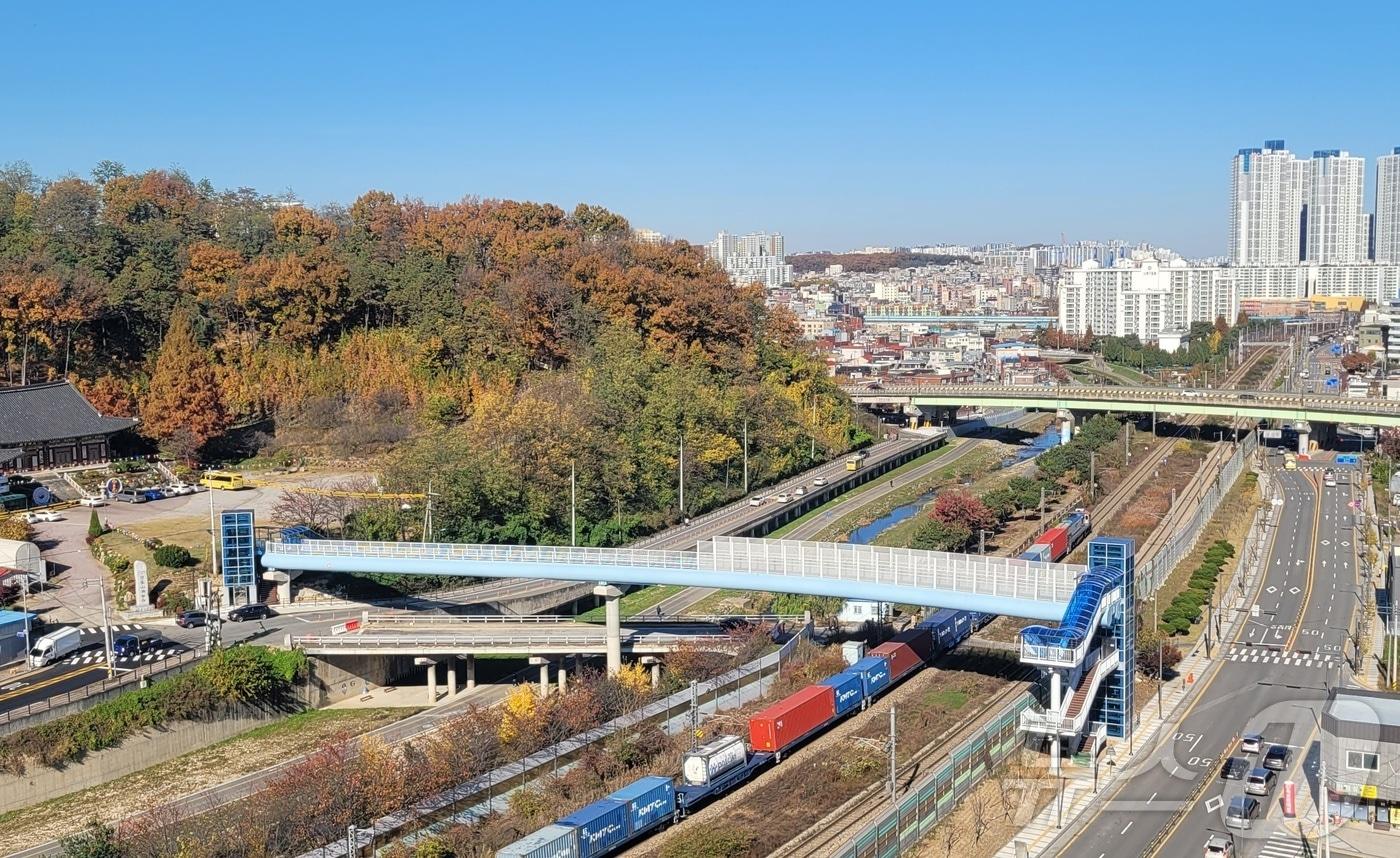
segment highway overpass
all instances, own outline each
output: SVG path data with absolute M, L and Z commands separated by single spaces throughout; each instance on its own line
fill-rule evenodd
M 867 405 L 908 405 L 956 408 L 965 405 L 1071 411 L 1110 411 L 1279 420 L 1293 422 L 1343 423 L 1389 427 L 1400 426 L 1400 401 L 1318 394 L 1293 394 L 1263 391 L 1151 387 L 1135 388 L 1111 386 L 947 385 L 843 385 L 843 390 L 857 403 Z

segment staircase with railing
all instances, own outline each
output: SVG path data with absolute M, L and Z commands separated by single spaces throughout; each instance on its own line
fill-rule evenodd
M 1120 654 L 1110 641 L 1104 641 L 1088 660 L 1086 668 L 1074 692 L 1062 701 L 1060 711 L 1053 711 L 1046 707 L 1033 707 L 1023 712 L 1020 717 L 1020 726 L 1023 731 L 1046 735 L 1069 736 L 1078 735 L 1086 725 L 1092 702 L 1102 686 L 1103 681 L 1121 665 Z

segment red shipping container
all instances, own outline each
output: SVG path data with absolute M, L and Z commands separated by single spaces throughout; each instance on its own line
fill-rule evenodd
M 1034 544 L 1044 544 L 1050 546 L 1050 561 L 1057 561 L 1063 558 L 1068 550 L 1068 529 L 1063 526 L 1058 526 L 1048 530 L 1036 540 Z
M 835 691 L 829 686 L 814 684 L 751 716 L 750 721 L 750 744 L 755 751 L 781 752 L 835 718 Z
M 908 644 L 925 662 L 932 660 L 934 637 L 930 628 L 920 628 L 916 627 L 892 636 L 891 642 Z
M 884 657 L 890 665 L 891 682 L 897 680 L 922 665 L 923 661 L 914 649 L 907 644 L 894 641 L 890 641 L 869 651 L 867 655 Z

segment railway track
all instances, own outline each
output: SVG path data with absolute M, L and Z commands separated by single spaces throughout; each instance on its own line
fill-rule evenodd
M 890 804 L 886 782 L 882 779 L 870 785 L 771 854 L 777 858 L 826 858 L 839 852 L 846 846 L 852 835 L 878 816 L 888 811 Z M 900 761 L 899 772 L 909 777 L 898 784 L 901 789 L 897 798 L 902 798 L 922 774 L 935 769 L 950 747 L 956 747 L 979 730 L 988 717 L 999 711 L 1028 689 L 1034 681 L 1036 672 L 1027 666 L 1015 664 L 999 670 L 993 675 L 1004 684 L 989 700 L 970 715 L 960 720 L 946 732 L 927 743 L 907 759 Z

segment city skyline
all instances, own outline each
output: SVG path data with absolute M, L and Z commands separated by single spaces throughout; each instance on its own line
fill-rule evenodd
M 26 161 L 43 177 L 84 174 L 104 158 L 134 169 L 179 167 L 222 188 L 291 189 L 310 204 L 349 203 L 371 187 L 436 203 L 475 196 L 604 205 L 635 224 L 702 244 L 720 230 L 782 230 L 792 251 L 935 242 L 1052 241 L 1059 236 L 1147 238 L 1195 257 L 1225 254 L 1227 158 L 1241 146 L 1273 136 L 1304 144 L 1297 150 L 1343 147 L 1369 161 L 1400 144 L 1400 129 L 1375 100 L 1400 84 L 1400 66 L 1382 51 L 1355 51 L 1356 36 L 1400 23 L 1400 9 L 1374 2 L 1299 29 L 1275 5 L 1266 17 L 1242 7 L 1187 6 L 1166 17 L 1144 8 L 1112 9 L 1112 28 L 1082 26 L 1085 16 L 1042 5 L 1006 10 L 906 6 L 856 19 L 815 6 L 770 21 L 784 48 L 758 52 L 729 25 L 741 8 L 645 15 L 556 7 L 538 16 L 441 5 L 407 17 L 366 6 L 354 14 L 327 16 L 312 8 L 269 6 L 235 15 L 168 4 L 138 18 L 72 17 L 44 7 L 26 12 L 0 65 L 11 82 L 11 125 L 2 161 Z M 1287 83 L 1238 98 L 1239 84 L 1282 53 L 1288 54 Z M 146 53 L 181 71 L 151 90 L 149 69 L 128 59 Z M 1138 38 L 1115 37 L 1127 33 L 1192 49 L 1145 60 Z M 52 63 L 51 46 L 62 42 L 67 61 Z M 762 98 L 736 97 L 758 82 Z

